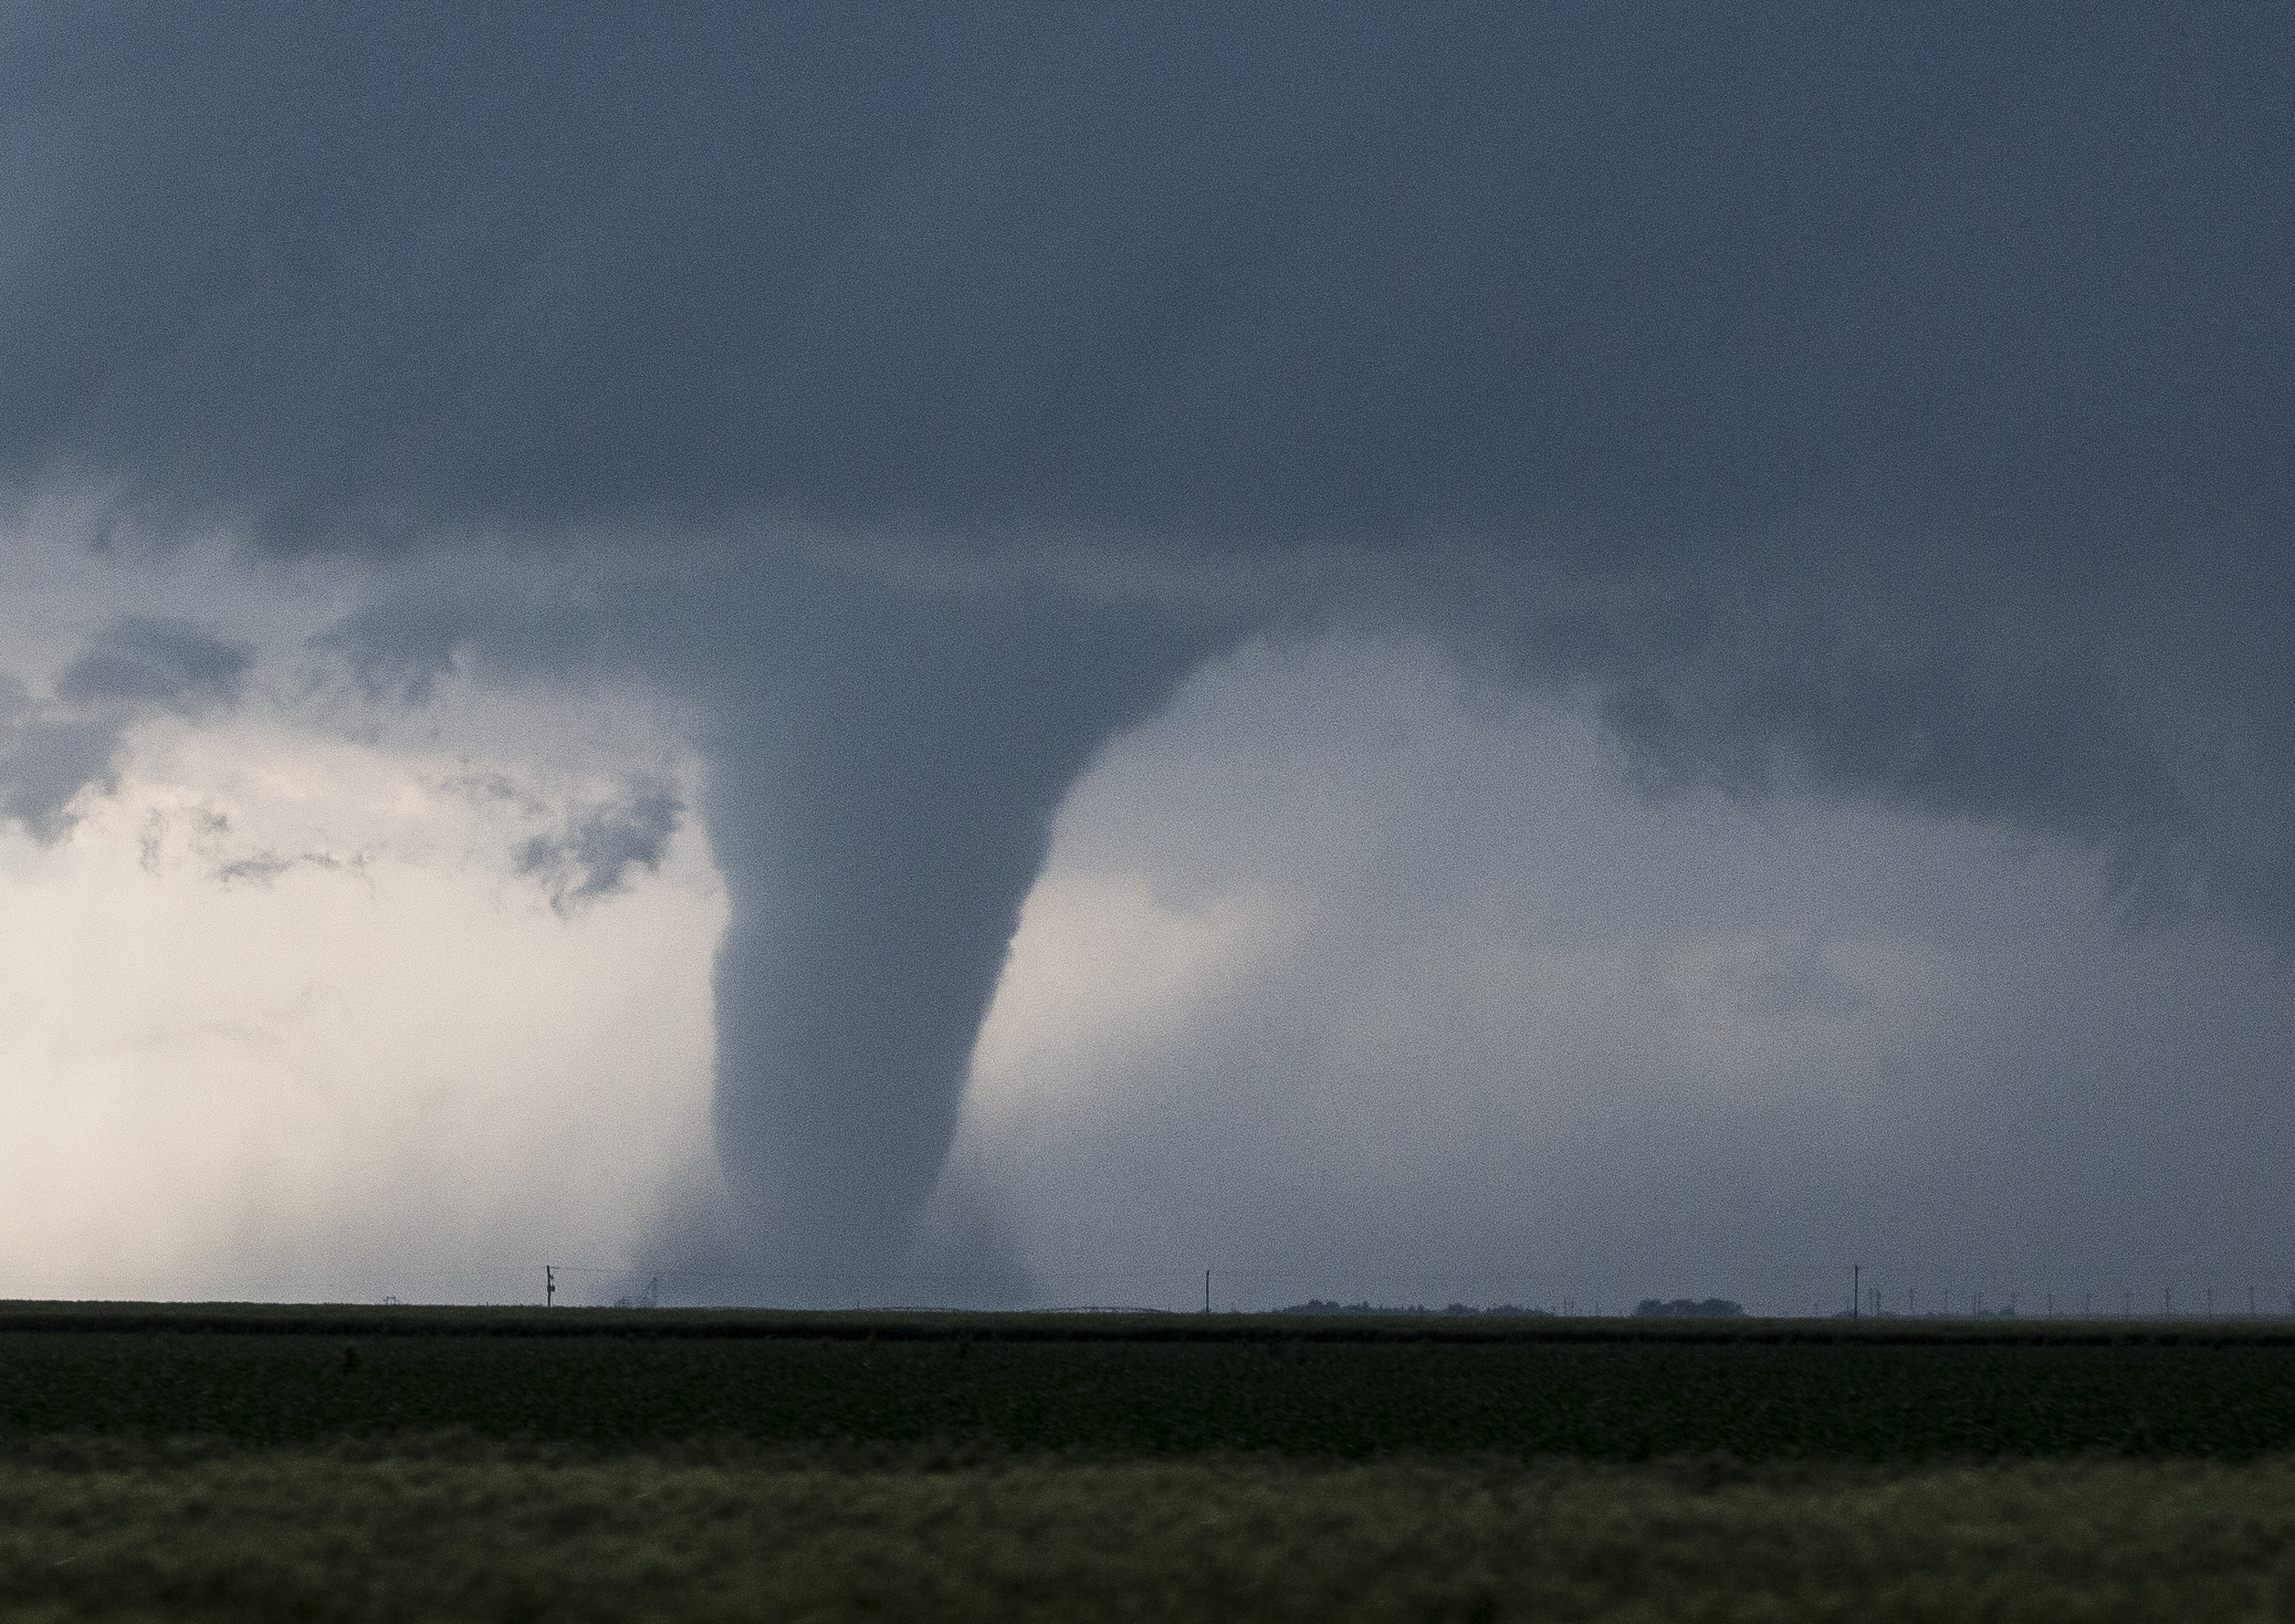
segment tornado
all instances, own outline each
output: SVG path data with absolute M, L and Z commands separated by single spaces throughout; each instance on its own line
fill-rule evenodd
M 707 783 L 701 811 L 732 905 L 717 966 L 716 1142 L 735 1209 L 727 1286 L 766 1301 L 839 1301 L 893 1288 L 953 1133 L 969 1053 L 1064 793 L 1104 739 L 1150 709 L 1215 638 L 1221 616 L 1080 599 L 1048 589 L 952 596 L 844 574 L 778 571 L 745 620 L 737 665 L 707 678 Z M 953 1257 L 938 1267 L 989 1271 L 996 1259 Z M 969 1283 L 938 1277 L 927 1284 L 946 1293 Z

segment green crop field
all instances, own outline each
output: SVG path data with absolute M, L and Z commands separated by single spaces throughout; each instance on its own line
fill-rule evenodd
M 2295 1616 L 2295 1327 L 2269 1322 L 2151 1324 L 1520 1321 L 1215 1315 L 1036 1316 L 0 1305 L 0 1598 L 11 1617 L 423 1618 L 2269 1618 Z

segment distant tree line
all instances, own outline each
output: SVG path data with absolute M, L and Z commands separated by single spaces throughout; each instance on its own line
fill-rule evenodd
M 1439 1309 L 1418 1304 L 1405 1306 L 1375 1305 L 1366 1301 L 1349 1304 L 1313 1298 L 1305 1303 L 1286 1306 L 1275 1311 L 1285 1314 L 1330 1315 L 1435 1315 L 1549 1316 L 1549 1310 L 1508 1304 L 1481 1308 L 1456 1302 Z
M 1697 1301 L 1682 1298 L 1665 1300 L 1652 1298 L 1642 1300 L 1632 1312 L 1635 1317 L 1722 1318 L 1744 1317 L 1744 1307 L 1736 1302 L 1716 1298 Z

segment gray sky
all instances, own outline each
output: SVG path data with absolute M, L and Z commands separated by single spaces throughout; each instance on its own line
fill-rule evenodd
M 1419 6 L 422 8 L 10 6 L 0 16 L 0 497 L 26 598 L 0 649 L 0 800 L 28 875 L 122 844 L 159 784 L 187 805 L 254 774 L 309 839 L 213 855 L 206 884 L 280 896 L 349 863 L 322 786 L 393 762 L 468 812 L 457 860 L 549 944 L 680 896 L 685 945 L 626 973 L 704 962 L 708 1056 L 637 1068 L 630 1092 L 716 1080 L 592 1246 L 782 1294 L 850 1298 L 920 1270 L 1049 1292 L 1085 1210 L 1185 1204 L 1221 1230 L 1116 1229 L 1290 1268 L 1308 1234 L 1346 1235 L 1365 1291 L 1737 1289 L 1786 1305 L 1850 1249 L 1947 1273 L 2023 1246 L 2034 1269 L 2186 1253 L 2235 1268 L 2286 1239 L 2248 1196 L 2274 1177 L 2295 900 L 2289 565 L 2294 24 L 2276 6 Z M 1043 1070 L 1053 988 L 1097 998 L 1089 963 L 1210 952 L 1154 1022 L 1115 1001 L 1055 1107 Z M 1186 1193 L 1187 1120 L 1134 1107 L 1146 1075 L 1176 1094 L 1227 1077 L 1220 1194 Z M 1125 1177 L 1043 1177 L 1070 1139 L 1124 1168 Z M 356 1087 L 408 1097 L 380 1035 Z M 380 1000 L 397 959 L 326 972 Z M 264 1234 L 333 1232 L 283 1200 Z M 444 845 L 372 835 L 427 875 Z

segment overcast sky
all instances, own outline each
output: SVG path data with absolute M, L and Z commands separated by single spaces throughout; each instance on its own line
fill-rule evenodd
M 5 5 L 0 17 L 0 1093 L 9 1101 L 7 1292 L 513 1297 L 561 1261 L 582 1293 L 781 1301 L 1186 1301 L 1208 1266 L 1242 1305 L 1322 1296 L 1578 1304 L 1713 1293 L 1806 1313 L 1859 1261 L 1892 1294 L 2290 1293 L 2284 1158 L 2295 938 L 2295 670 L 2287 636 L 2295 419 L 2295 22 L 2275 6 L 1514 5 L 395 7 Z

